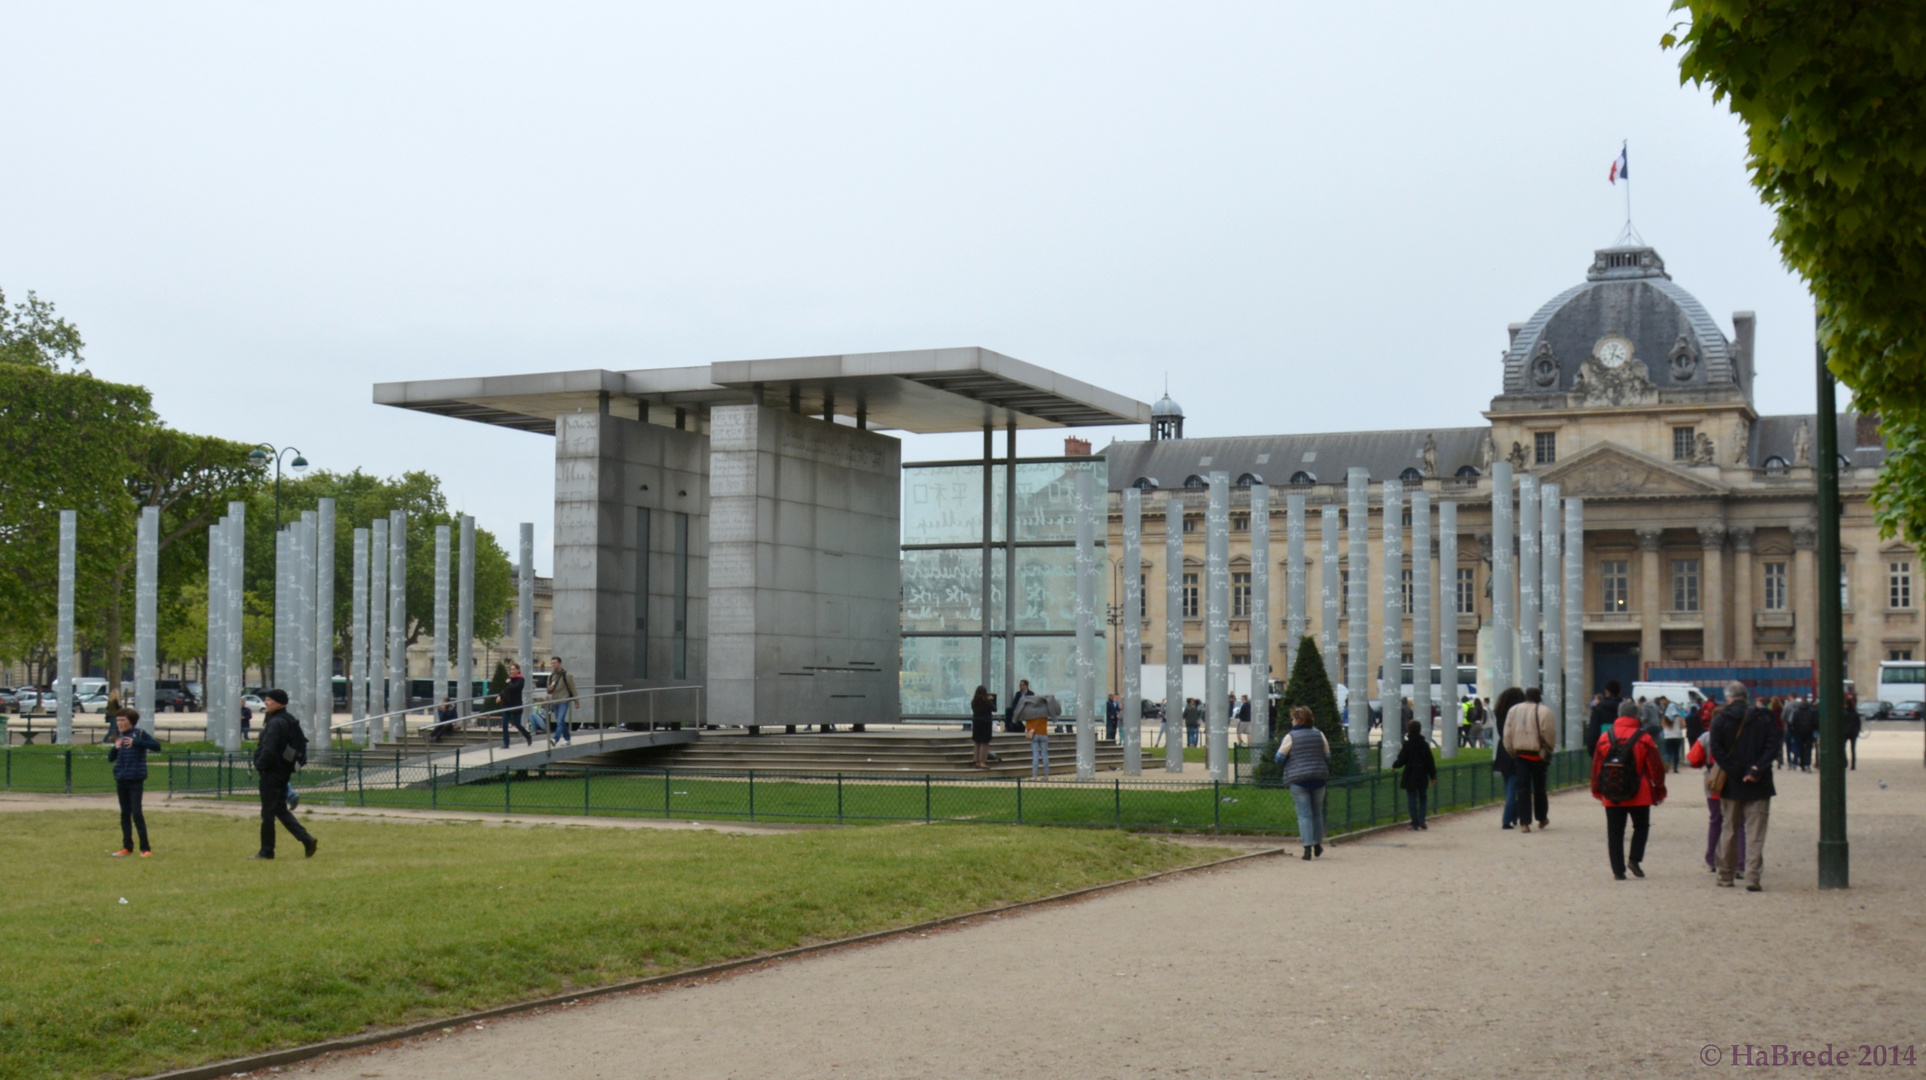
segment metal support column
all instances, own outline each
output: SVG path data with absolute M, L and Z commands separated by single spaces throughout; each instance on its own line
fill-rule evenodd
M 1319 641 L 1328 679 L 1334 687 L 1341 682 L 1339 642 L 1340 582 L 1339 509 L 1336 505 L 1320 506 L 1321 550 L 1321 630 Z
M 463 514 L 459 519 L 459 549 L 457 587 L 457 613 L 453 646 L 455 650 L 458 687 L 457 700 L 474 697 L 475 663 L 473 644 L 474 636 L 475 545 L 475 518 Z M 571 706 L 571 721 L 578 723 L 588 718 L 581 703 Z M 524 670 L 527 681 L 526 694 L 532 694 L 534 675 L 533 670 Z M 465 716 L 473 711 L 473 703 L 460 706 L 460 713 Z
M 225 708 L 224 696 L 227 655 L 224 622 L 226 614 L 225 595 L 229 586 L 227 543 L 227 518 L 223 518 L 208 528 L 208 582 L 206 615 L 207 633 L 207 684 L 204 688 L 204 707 L 207 718 L 207 739 L 223 750 L 227 748 L 225 718 L 230 714 Z
M 1299 492 L 1286 495 L 1286 570 L 1284 669 L 1287 674 L 1294 669 L 1298 650 L 1308 628 L 1307 597 L 1308 586 L 1305 548 L 1307 528 L 1305 496 Z
M 437 709 L 441 699 L 449 694 L 450 631 L 449 612 L 451 597 L 452 528 L 442 523 L 434 528 L 434 603 L 432 619 L 433 636 L 430 669 L 431 699 Z M 456 693 L 453 697 L 464 698 L 466 694 Z
M 390 511 L 387 640 L 388 697 L 384 711 L 396 714 L 390 717 L 388 726 L 391 739 L 398 741 L 406 737 L 406 718 L 402 711 L 408 707 L 409 683 L 406 662 L 407 613 L 406 608 L 407 564 L 407 519 L 405 511 Z
M 1186 703 L 1183 686 L 1184 632 L 1182 576 L 1184 569 L 1183 527 L 1185 506 L 1182 496 L 1173 493 L 1166 496 L 1164 520 L 1165 544 L 1165 686 L 1164 731 L 1166 754 L 1166 771 L 1182 773 L 1185 735 L 1184 714 Z
M 158 561 L 160 515 L 158 506 L 143 506 L 137 520 L 137 557 L 134 622 L 135 626 L 133 706 L 140 715 L 139 727 L 151 733 L 155 730 L 154 706 L 157 659 Z M 118 678 L 118 671 L 109 671 L 110 684 Z
M 1493 685 L 1485 690 L 1494 702 L 1502 691 L 1517 684 L 1513 664 L 1516 652 L 1516 641 L 1513 620 L 1513 601 L 1516 585 L 1513 573 L 1513 522 L 1512 465 L 1507 460 L 1493 463 L 1491 475 L 1492 531 L 1490 586 L 1493 631 L 1490 664 Z
M 370 531 L 365 528 L 354 528 L 352 543 L 351 642 L 349 661 L 348 695 L 354 743 L 363 747 L 370 745 L 366 721 L 369 714 L 370 548 Z
M 1584 503 L 1582 498 L 1569 498 L 1564 501 L 1562 559 L 1564 582 L 1562 591 L 1564 630 L 1562 637 L 1564 700 L 1568 706 L 1564 720 L 1564 746 L 1575 748 L 1580 744 L 1585 717 L 1583 703 L 1587 702 L 1584 674 L 1584 527 L 1583 523 Z
M 1228 781 L 1229 739 L 1229 550 L 1229 473 L 1216 469 L 1209 474 L 1209 491 L 1206 520 L 1205 699 L 1208 773 L 1214 782 Z
M 1542 689 L 1542 701 L 1562 723 L 1566 713 L 1563 692 L 1563 630 L 1562 591 L 1563 562 L 1561 556 L 1562 524 L 1562 507 L 1559 484 L 1547 482 L 1540 486 L 1541 576 L 1540 594 L 1541 626 L 1540 685 Z M 1564 743 L 1565 748 L 1574 748 L 1572 743 Z
M 1463 693 L 1458 674 L 1457 522 L 1455 502 L 1441 499 L 1438 506 L 1438 662 L 1441 673 L 1441 756 L 1447 760 L 1457 757 L 1459 724 L 1462 715 L 1460 700 Z
M 57 717 L 56 722 L 56 744 L 71 745 L 74 707 L 75 651 L 75 599 L 77 575 L 77 510 L 59 511 L 57 601 L 56 674 L 55 687 Z
M 1079 780 L 1094 780 L 1096 740 L 1095 725 L 1097 683 L 1096 674 L 1096 624 L 1097 620 L 1095 547 L 1096 499 L 1091 469 L 1076 469 L 1074 480 L 1076 603 L 1075 622 L 1076 676 L 1076 718 L 1075 725 L 1076 775 Z M 987 660 L 988 640 L 986 635 L 984 645 Z M 988 549 L 986 544 L 985 557 L 987 567 Z
M 314 674 L 315 698 L 314 713 L 320 742 L 310 748 L 310 760 L 327 761 L 332 751 L 334 700 L 333 688 L 335 649 L 335 549 L 336 500 L 330 497 L 318 499 L 314 544 L 315 556 L 315 596 L 314 623 L 316 640 Z
M 1819 648 L 1820 769 L 1818 884 L 1821 889 L 1845 889 L 1850 885 L 1844 750 L 1842 598 L 1834 583 L 1839 582 L 1841 554 L 1836 399 L 1835 381 L 1827 367 L 1824 344 L 1817 346 L 1817 442 L 1819 622 L 1817 636 Z
M 1431 555 L 1430 495 L 1420 488 L 1410 494 L 1412 529 L 1410 539 L 1410 557 L 1412 580 L 1411 636 L 1413 664 L 1413 709 L 1428 742 L 1433 733 L 1432 704 L 1432 625 L 1433 569 Z M 1443 657 L 1440 666 L 1442 677 Z
M 1382 768 L 1391 769 L 1402 740 L 1402 627 L 1404 615 L 1402 576 L 1403 566 L 1402 539 L 1403 487 L 1401 480 L 1386 479 L 1382 487 L 1381 528 L 1382 591 L 1381 598 L 1381 641 L 1378 691 L 1381 711 L 1380 748 Z
M 997 684 L 993 676 L 992 645 L 992 628 L 993 578 L 992 571 L 994 458 L 993 451 L 994 424 L 986 418 L 982 431 L 983 457 L 982 464 L 981 566 L 979 611 L 980 615 L 980 683 L 987 688 Z
M 246 679 L 244 640 L 245 559 L 246 535 L 245 528 L 247 504 L 239 500 L 228 502 L 226 549 L 228 586 L 223 595 L 226 612 L 223 621 L 226 653 L 224 699 L 227 704 L 227 712 L 221 723 L 225 736 L 224 748 L 230 753 L 242 750 L 242 734 L 239 723 L 239 715 Z
M 1015 649 L 1016 550 L 1015 537 L 1017 422 L 1013 415 L 1006 424 L 1005 484 L 1003 514 L 1004 522 L 1003 534 L 1005 573 L 1003 625 L 1004 655 L 1002 699 L 1007 701 L 1014 694 L 1017 683 Z
M 1133 485 L 1122 490 L 1122 552 L 1123 600 L 1120 624 L 1122 634 L 1120 735 L 1123 749 L 1125 776 L 1141 776 L 1141 742 L 1143 689 L 1141 685 L 1142 665 L 1141 631 L 1144 608 L 1141 545 L 1142 491 Z
M 1269 687 L 1271 669 L 1270 578 L 1270 499 L 1268 486 L 1260 481 L 1250 486 L 1251 546 L 1251 596 L 1249 612 L 1250 684 L 1251 725 L 1247 740 L 1253 755 L 1268 742 L 1271 727 Z M 1286 647 L 1295 648 L 1294 641 Z
M 1539 592 L 1541 584 L 1540 552 L 1541 534 L 1540 518 L 1541 504 L 1538 478 L 1528 474 L 1517 477 L 1518 511 L 1518 677 L 1521 687 L 1542 686 L 1538 681 L 1541 674 L 1540 658 L 1541 609 Z
M 370 588 L 367 669 L 369 679 L 367 716 L 383 716 L 387 711 L 387 630 L 389 606 L 389 572 L 390 520 L 384 516 L 371 521 Z M 388 723 L 384 720 L 369 724 L 368 746 L 381 741 L 388 737 Z
M 534 667 L 535 604 L 534 597 L 534 525 L 524 521 L 519 528 L 518 586 L 517 644 L 517 658 L 526 679 L 532 679 Z M 468 696 L 466 692 L 458 692 L 457 698 Z M 698 722 L 702 719 L 699 714 L 694 717 Z
M 1347 478 L 1346 530 L 1348 535 L 1346 600 L 1345 613 L 1348 622 L 1349 658 L 1344 682 L 1348 693 L 1346 701 L 1347 731 L 1351 745 L 1363 761 L 1368 744 L 1369 722 L 1369 689 L 1368 534 L 1369 512 L 1368 494 L 1369 472 L 1363 467 L 1350 467 Z
M 293 638 L 296 644 L 295 668 L 288 679 L 291 693 L 299 703 L 299 710 L 295 712 L 312 747 L 320 741 L 318 704 L 315 700 L 314 687 L 315 654 L 317 650 L 315 608 L 317 513 L 311 510 L 301 512 L 299 521 L 293 528 L 295 554 L 293 595 L 295 599 Z

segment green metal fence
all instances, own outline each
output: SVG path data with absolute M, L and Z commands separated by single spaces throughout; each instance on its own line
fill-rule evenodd
M 311 804 L 774 823 L 975 822 L 1275 833 L 1296 833 L 1294 805 L 1289 789 L 1253 783 L 1110 776 L 1087 782 L 1062 778 L 1040 781 L 937 774 L 816 773 L 665 768 L 604 768 L 565 764 L 505 773 L 482 762 L 463 768 L 395 754 L 350 753 L 301 771 L 295 785 Z M 149 791 L 174 795 L 252 797 L 257 781 L 246 756 L 209 753 L 150 755 Z M 77 792 L 113 790 L 111 767 L 99 753 L 7 751 L 4 772 L 7 791 Z M 1382 771 L 1332 781 L 1327 790 L 1328 830 L 1334 834 L 1405 820 L 1407 803 L 1394 772 Z M 1486 761 L 1443 766 L 1427 800 L 1431 813 L 1502 801 L 1503 782 Z M 1551 788 L 1558 789 L 1589 782 L 1589 762 L 1583 754 L 1566 752 L 1550 761 Z

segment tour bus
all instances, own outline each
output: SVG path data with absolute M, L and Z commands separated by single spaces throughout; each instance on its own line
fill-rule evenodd
M 1458 692 L 1461 697 L 1476 696 L 1477 668 L 1473 665 L 1459 665 L 1457 670 Z M 1443 684 L 1444 673 L 1442 667 L 1434 664 L 1430 668 L 1431 697 L 1434 705 L 1441 705 L 1451 694 L 1450 688 Z M 1412 699 L 1414 694 L 1414 664 L 1404 663 L 1401 669 L 1401 683 L 1400 696 L 1404 699 Z M 1377 678 L 1382 679 L 1382 666 L 1377 670 Z M 1374 692 L 1378 684 L 1374 682 L 1373 688 Z
M 1897 705 L 1903 702 L 1920 702 L 1926 699 L 1926 661 L 1884 661 L 1879 664 L 1876 700 Z

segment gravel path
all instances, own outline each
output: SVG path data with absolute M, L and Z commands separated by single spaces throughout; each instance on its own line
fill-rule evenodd
M 1863 739 L 1859 770 L 1850 774 L 1854 889 L 1825 895 L 1815 889 L 1817 774 L 1782 775 L 1768 839 L 1764 894 L 1715 888 L 1701 861 L 1707 817 L 1695 774 L 1676 776 L 1672 800 L 1656 811 L 1646 881 L 1613 882 L 1603 853 L 1603 812 L 1582 792 L 1554 797 L 1550 830 L 1527 835 L 1499 831 L 1495 809 L 1438 820 L 1425 834 L 1395 830 L 1336 847 L 1320 862 L 1268 858 L 936 933 L 802 959 L 702 983 L 608 998 L 288 1068 L 329 1078 L 607 1078 L 1459 1076 L 1702 1075 L 1701 1048 L 1713 1043 L 1727 1062 L 1734 1043 L 1811 1049 L 1868 1043 L 1926 1046 L 1925 787 L 1918 730 Z

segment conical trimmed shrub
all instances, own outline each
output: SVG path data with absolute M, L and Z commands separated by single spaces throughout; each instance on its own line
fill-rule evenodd
M 1327 738 L 1331 750 L 1330 773 L 1333 778 L 1350 775 L 1355 769 L 1347 732 L 1337 705 L 1334 689 L 1325 668 L 1314 636 L 1304 635 L 1298 644 L 1290 679 L 1277 706 L 1273 724 L 1277 732 L 1263 749 L 1254 769 L 1254 778 L 1258 784 L 1274 785 L 1279 782 L 1280 770 L 1274 759 L 1281 738 L 1290 730 L 1290 711 L 1299 704 L 1312 709 L 1315 725 Z

